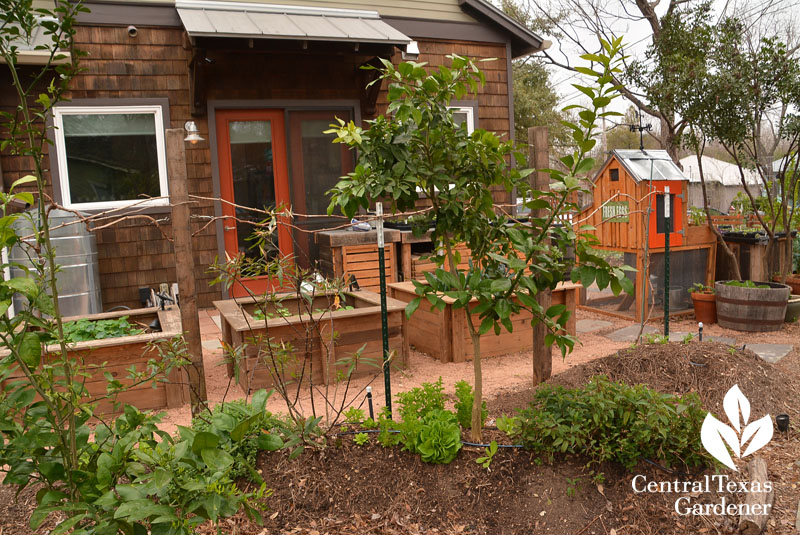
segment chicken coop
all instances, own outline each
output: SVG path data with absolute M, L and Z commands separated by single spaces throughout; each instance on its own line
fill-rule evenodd
M 704 225 L 690 225 L 687 216 L 688 180 L 664 150 L 614 150 L 593 179 L 591 201 L 576 218 L 577 222 L 595 227 L 589 231 L 599 239 L 596 248 L 602 250 L 613 265 L 627 265 L 637 269 L 628 273 L 634 284 L 634 294 L 616 296 L 607 288 L 601 291 L 595 284 L 588 288 L 584 305 L 591 310 L 637 320 L 663 316 L 663 301 L 665 293 L 665 267 L 666 217 L 665 206 L 669 206 L 670 226 L 670 240 L 669 314 L 681 313 L 691 309 L 688 289 L 695 283 L 711 284 L 715 275 L 716 241 L 714 234 Z M 671 202 L 664 202 L 668 193 Z

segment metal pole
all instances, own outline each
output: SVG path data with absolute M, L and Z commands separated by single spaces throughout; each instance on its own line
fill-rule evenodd
M 376 206 L 379 271 L 381 314 L 381 322 L 383 349 L 383 367 L 385 386 L 385 402 L 391 419 L 392 404 L 391 406 L 391 392 L 389 352 L 388 317 L 386 295 L 385 261 L 384 250 L 383 206 L 381 202 L 377 202 Z
M 664 194 L 664 219 L 665 241 L 665 252 L 664 267 L 665 271 L 664 294 L 664 336 L 669 337 L 669 299 L 670 267 L 670 239 L 671 225 L 670 198 L 669 187 L 665 187 Z

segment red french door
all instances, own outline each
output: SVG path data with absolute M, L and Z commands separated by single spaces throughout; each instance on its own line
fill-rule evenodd
M 247 209 L 252 208 L 262 210 L 291 204 L 286 155 L 284 115 L 282 110 L 217 110 L 216 125 L 221 198 L 226 202 L 222 202 L 224 241 L 226 255 L 231 258 L 241 254 L 251 258 L 263 257 L 292 256 L 293 250 L 290 228 L 285 225 L 278 225 L 277 231 L 260 248 L 254 238 L 254 232 L 258 227 L 253 224 L 265 219 L 266 215 Z M 259 295 L 274 285 L 267 275 L 246 279 L 231 289 L 232 296 L 246 296 L 249 291 Z

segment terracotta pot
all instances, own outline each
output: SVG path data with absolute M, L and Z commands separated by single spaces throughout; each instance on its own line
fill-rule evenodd
M 705 324 L 713 324 L 717 322 L 716 305 L 716 296 L 711 293 L 692 293 L 690 294 L 694 307 L 696 320 Z
M 800 273 L 792 273 L 787 275 L 785 283 L 787 285 L 791 288 L 791 293 L 796 295 L 800 294 Z M 771 279 L 775 282 L 780 282 L 781 277 L 776 275 Z

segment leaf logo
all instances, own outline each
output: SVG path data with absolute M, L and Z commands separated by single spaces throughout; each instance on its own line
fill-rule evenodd
M 723 401 L 723 408 L 732 426 L 728 426 L 715 418 L 712 414 L 708 413 L 702 425 L 701 432 L 701 441 L 706 450 L 721 463 L 734 470 L 738 471 L 730 454 L 731 451 L 738 458 L 745 457 L 765 446 L 771 439 L 773 435 L 773 427 L 772 420 L 769 414 L 748 424 L 750 413 L 750 403 L 736 384 L 726 394 Z

